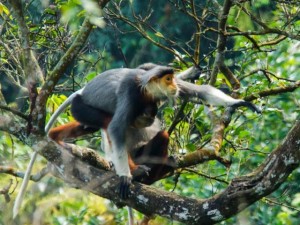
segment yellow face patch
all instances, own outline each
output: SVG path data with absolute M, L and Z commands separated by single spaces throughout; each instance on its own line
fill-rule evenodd
M 159 81 L 160 85 L 164 88 L 165 88 L 168 93 L 171 94 L 171 95 L 176 93 L 177 92 L 177 88 L 178 88 L 175 81 L 174 76 L 173 74 L 167 74 L 163 76 Z
M 168 74 L 166 75 L 161 78 L 163 82 L 166 82 L 164 83 L 168 85 L 173 83 L 174 76 L 172 75 L 174 74 Z
M 165 76 L 159 77 L 156 76 L 151 78 L 150 80 L 145 87 L 145 89 L 149 95 L 157 99 L 161 99 L 162 100 L 166 98 L 172 98 L 176 96 L 178 92 L 178 87 L 174 78 L 174 75 L 172 74 L 166 74 Z

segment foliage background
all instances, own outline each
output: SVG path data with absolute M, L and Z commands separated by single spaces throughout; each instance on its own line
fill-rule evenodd
M 135 67 L 144 62 L 167 64 L 171 63 L 180 70 L 196 63 L 206 72 L 210 73 L 214 62 L 217 34 L 207 28 L 217 29 L 217 22 L 214 13 L 209 11 L 204 28 L 208 31 L 202 33 L 199 57 L 195 57 L 195 34 L 197 27 L 195 20 L 179 9 L 180 1 L 116 1 L 110 4 L 107 11 L 103 12 L 105 26 L 94 29 L 85 46 L 64 74 L 47 104 L 48 118 L 73 90 L 77 90 L 99 73 L 107 69 L 119 67 Z M 222 147 L 222 156 L 233 161 L 229 170 L 214 160 L 185 171 L 180 171 L 175 177 L 171 177 L 156 183 L 158 187 L 184 195 L 199 198 L 208 198 L 223 190 L 232 178 L 248 173 L 258 166 L 269 153 L 280 143 L 299 115 L 299 105 L 300 94 L 298 89 L 292 93 L 288 93 L 262 98 L 255 102 L 264 110 L 261 116 L 245 110 L 240 110 L 235 114 L 231 124 L 226 130 L 226 135 Z M 60 181 L 50 176 L 47 176 L 37 183 L 31 183 L 24 203 L 22 214 L 19 219 L 19 224 L 122 224 L 126 219 L 127 214 L 125 209 L 118 210 L 111 202 L 81 191 L 70 188 Z M 225 58 L 226 63 L 242 83 L 240 91 L 246 96 L 267 89 L 288 85 L 300 79 L 300 41 L 287 38 L 275 45 L 266 46 L 262 49 L 256 49 L 246 36 L 233 36 L 227 39 Z M 30 29 L 30 39 L 40 66 L 46 76 L 64 53 L 79 29 L 86 14 L 82 2 L 75 0 L 58 0 L 54 1 L 26 1 L 26 22 Z M 300 213 L 300 190 L 298 182 L 300 178 L 300 169 L 297 169 L 277 191 L 256 203 L 235 217 L 220 224 L 299 224 Z M 14 54 L 19 55 L 18 25 L 13 17 L 9 4 L 5 1 L 0 4 L 1 25 L 0 60 L 0 81 L 3 95 L 10 107 L 16 108 L 24 113 L 28 113 L 28 98 L 21 92 L 17 83 L 24 83 L 26 77 L 18 73 L 18 65 L 11 62 L 11 56 L 2 43 L 13 46 Z M 189 104 L 185 111 L 187 116 L 172 135 L 171 150 L 175 153 L 194 150 L 197 146 L 202 145 L 211 137 L 210 123 L 203 106 Z M 271 27 L 290 26 L 293 31 L 300 25 L 299 6 L 291 4 L 289 8 L 278 2 L 263 0 L 244 4 L 259 17 L 269 22 Z M 24 172 L 32 150 L 25 143 L 5 132 L 0 132 L 0 166 L 12 166 Z M 243 30 L 256 30 L 258 25 L 243 12 L 234 9 L 228 19 L 228 24 Z M 152 15 L 144 26 L 146 38 L 136 31 L 135 27 L 115 15 L 121 15 L 132 20 L 136 19 L 131 12 L 138 16 Z M 12 208 L 13 201 L 6 201 L 3 194 L 0 199 L 0 224 L 9 224 L 11 215 L 7 210 Z M 96 149 L 100 142 L 99 133 L 93 136 L 78 140 L 77 144 L 90 146 Z M 0 174 L 1 190 L 12 180 L 16 188 L 17 179 L 7 174 Z M 174 109 L 169 107 L 164 110 L 165 126 L 169 127 L 174 117 Z M 282 19 L 284 10 L 292 12 L 294 20 L 285 25 Z M 269 40 L 277 35 L 258 35 L 253 38 L 259 43 Z M 199 9 L 206 7 L 210 9 L 214 1 L 195 1 Z M 180 224 L 157 217 L 151 224 Z M 64 123 L 72 119 L 68 111 L 59 118 L 58 123 Z M 217 86 L 228 87 L 222 74 L 218 75 Z M 34 171 L 38 171 L 46 164 L 45 160 L 39 158 Z M 176 51 L 172 52 L 157 46 L 152 42 L 157 42 Z M 201 77 L 200 82 L 207 83 L 209 77 Z M 175 56 L 174 52 L 178 54 L 182 60 Z M 19 82 L 11 82 L 12 77 Z M 22 57 L 18 61 L 22 66 Z M 16 189 L 11 198 L 17 193 Z

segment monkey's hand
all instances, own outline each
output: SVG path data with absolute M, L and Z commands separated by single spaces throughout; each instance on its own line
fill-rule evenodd
M 151 170 L 151 168 L 145 165 L 138 165 L 137 169 L 136 169 L 132 172 L 133 180 L 134 181 L 140 181 L 141 179 L 142 178 L 146 176 L 147 177 L 148 177 Z
M 253 103 L 242 100 L 241 101 L 230 106 L 225 109 L 225 112 L 223 116 L 223 122 L 228 125 L 230 122 L 235 111 L 238 107 L 243 106 L 247 107 L 253 111 L 259 114 L 263 113 L 262 112 L 260 108 L 259 108 L 255 105 Z
M 242 106 L 248 107 L 250 109 L 254 112 L 259 113 L 257 114 L 261 114 L 262 111 L 257 106 L 250 102 L 246 101 L 242 101 L 237 103 L 236 103 L 231 106 L 233 109 L 234 110 L 239 107 Z
M 121 181 L 119 187 L 119 194 L 121 199 L 127 199 L 129 195 L 129 191 L 131 182 L 132 182 L 132 178 L 131 177 L 123 176 L 122 176 L 120 177 Z

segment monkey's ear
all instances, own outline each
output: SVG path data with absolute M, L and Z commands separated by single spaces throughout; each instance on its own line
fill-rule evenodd
M 149 62 L 147 63 L 142 64 L 137 67 L 138 69 L 142 69 L 147 71 L 152 69 L 157 66 L 159 66 L 159 65 Z
M 150 78 L 148 82 L 154 82 L 158 80 L 159 78 L 156 76 L 152 76 L 154 77 Z
M 154 79 L 158 79 L 162 77 L 167 74 L 174 74 L 174 70 L 172 68 L 163 66 L 157 66 L 145 72 L 141 77 L 142 86 L 144 86 L 152 80 Z

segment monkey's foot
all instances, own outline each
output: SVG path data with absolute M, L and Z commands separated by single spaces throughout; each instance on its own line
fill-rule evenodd
M 168 157 L 167 166 L 168 166 L 174 169 L 177 168 L 179 160 L 180 160 L 178 156 L 174 156 L 172 155 Z
M 138 165 L 137 169 L 136 169 L 132 172 L 133 180 L 135 181 L 139 181 L 140 179 L 141 178 L 146 176 L 147 177 L 148 177 L 151 170 L 151 168 L 145 165 Z
M 129 195 L 130 183 L 131 185 L 132 178 L 130 177 L 124 176 L 122 176 L 120 177 L 121 181 L 119 187 L 119 194 L 121 199 L 127 199 Z

